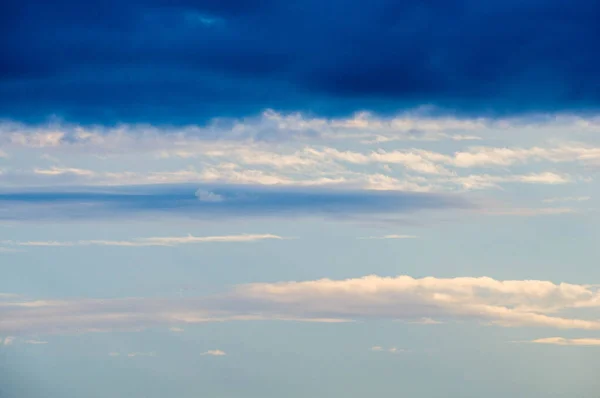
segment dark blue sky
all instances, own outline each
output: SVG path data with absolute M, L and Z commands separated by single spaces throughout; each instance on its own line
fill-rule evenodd
M 485 1 L 430 0 L 420 1 L 372 0 L 368 1 L 272 0 L 118 0 L 90 1 L 60 0 L 4 0 L 0 6 L 0 117 L 27 120 L 42 120 L 52 113 L 77 122 L 144 121 L 158 123 L 201 122 L 216 116 L 245 116 L 269 107 L 281 110 L 297 110 L 326 116 L 347 114 L 364 108 L 383 113 L 424 104 L 434 104 L 458 113 L 501 114 L 553 110 L 582 111 L 596 109 L 600 106 L 600 56 L 596 48 L 600 35 L 600 3 L 596 1 L 519 0 Z

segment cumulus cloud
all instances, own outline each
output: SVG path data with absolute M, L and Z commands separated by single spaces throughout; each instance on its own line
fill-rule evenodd
M 216 349 L 218 350 L 209 350 L 200 354 L 200 355 L 205 356 L 225 356 L 227 355 L 224 351 L 220 350 Z
M 58 333 L 75 331 L 138 330 L 142 328 L 178 324 L 182 325 L 208 322 L 273 320 L 315 322 L 340 322 L 356 320 L 383 319 L 423 323 L 435 323 L 434 319 L 472 321 L 504 327 L 541 327 L 563 329 L 600 330 L 600 323 L 595 315 L 600 309 L 600 294 L 596 286 L 533 280 L 515 280 L 501 281 L 486 277 L 434 278 L 413 278 L 409 276 L 386 277 L 372 276 L 342 280 L 325 279 L 300 282 L 258 283 L 239 285 L 231 290 L 215 296 L 173 299 L 161 298 L 139 298 L 96 300 L 49 300 L 0 302 L 0 332 L 12 335 L 20 333 Z

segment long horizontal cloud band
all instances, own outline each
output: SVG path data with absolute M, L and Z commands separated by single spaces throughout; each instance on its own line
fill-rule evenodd
M 135 330 L 146 327 L 226 321 L 263 320 L 287 320 L 317 322 L 341 322 L 362 319 L 388 319 L 414 321 L 419 319 L 448 320 L 470 320 L 507 327 L 540 327 L 562 329 L 600 330 L 600 292 L 593 286 L 530 280 L 500 281 L 485 277 L 438 278 L 432 277 L 416 279 L 409 276 L 383 277 L 373 275 L 360 278 L 341 280 L 326 279 L 301 282 L 259 283 L 239 286 L 219 296 L 172 299 L 162 298 L 136 298 L 97 300 L 25 300 L 17 296 L 5 295 L 0 302 L 0 332 L 14 334 L 115 330 Z
M 173 214 L 210 217 L 228 215 L 310 214 L 317 213 L 348 215 L 359 213 L 383 213 L 394 212 L 401 213 L 437 209 L 468 209 L 474 206 L 459 196 L 442 194 L 387 191 L 357 191 L 340 189 L 259 187 L 255 186 L 205 186 L 200 188 L 196 185 L 155 185 L 150 186 L 100 187 L 81 187 L 77 189 L 60 191 L 40 190 L 6 191 L 0 192 L 0 219 L 51 218 L 93 218 L 99 216 L 131 216 L 149 214 Z

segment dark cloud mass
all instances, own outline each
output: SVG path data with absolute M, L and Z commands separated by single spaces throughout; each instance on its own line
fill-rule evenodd
M 489 1 L 425 0 L 379 0 L 363 1 L 276 0 L 108 0 L 87 2 L 71 0 L 4 0 L 0 7 L 0 117 L 40 120 L 53 113 L 80 122 L 144 121 L 153 122 L 200 122 L 216 116 L 243 116 L 270 107 L 282 110 L 300 110 L 324 115 L 345 114 L 367 108 L 383 113 L 423 104 L 432 104 L 461 113 L 511 113 L 554 110 L 584 111 L 597 109 L 600 104 L 600 56 L 596 49 L 600 34 L 600 4 L 596 1 L 521 0 Z

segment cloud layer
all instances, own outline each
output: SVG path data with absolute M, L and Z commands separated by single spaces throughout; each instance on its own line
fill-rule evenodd
M 11 190 L 0 193 L 0 220 L 16 220 L 91 219 L 102 217 L 180 216 L 202 218 L 261 215 L 267 216 L 326 215 L 344 217 L 363 214 L 410 213 L 422 210 L 449 209 L 468 209 L 474 206 L 459 195 L 389 191 L 364 191 L 347 189 L 295 188 L 224 185 L 208 186 L 203 190 L 219 196 L 221 201 L 204 201 L 197 197 L 198 185 L 163 185 L 108 187 L 82 187 L 75 191 L 62 189 Z
M 515 280 L 501 281 L 486 277 L 437 278 L 431 277 L 416 279 L 409 276 L 383 277 L 373 275 L 361 278 L 338 280 L 325 279 L 301 282 L 261 283 L 239 285 L 230 291 L 218 296 L 175 299 L 148 298 L 60 300 L 26 300 L 13 298 L 0 302 L 0 332 L 5 334 L 52 333 L 65 333 L 119 330 L 137 330 L 147 327 L 230 321 L 269 320 L 323 322 L 340 322 L 356 320 L 385 319 L 421 323 L 425 319 L 428 324 L 436 324 L 440 320 L 462 320 L 506 327 L 538 327 L 564 329 L 600 330 L 597 314 L 600 309 L 600 292 L 592 286 L 532 280 Z
M 350 112 L 366 106 L 381 112 L 427 102 L 467 112 L 494 109 L 496 113 L 567 108 L 581 110 L 598 107 L 599 61 L 594 45 L 599 33 L 596 21 L 599 9 L 595 2 L 578 1 L 566 9 L 559 1 L 493 1 L 484 3 L 449 0 L 431 2 L 379 0 L 367 3 L 329 2 L 325 10 L 319 0 L 305 0 L 301 4 L 272 1 L 168 1 L 164 0 L 106 1 L 87 4 L 72 0 L 60 0 L 51 4 L 38 0 L 6 0 L 0 20 L 2 54 L 10 54 L 0 62 L 0 108 L 4 117 L 41 118 L 54 113 L 81 120 L 114 122 L 123 120 L 188 121 L 205 117 L 246 114 L 277 104 L 281 108 L 307 110 L 329 115 Z

